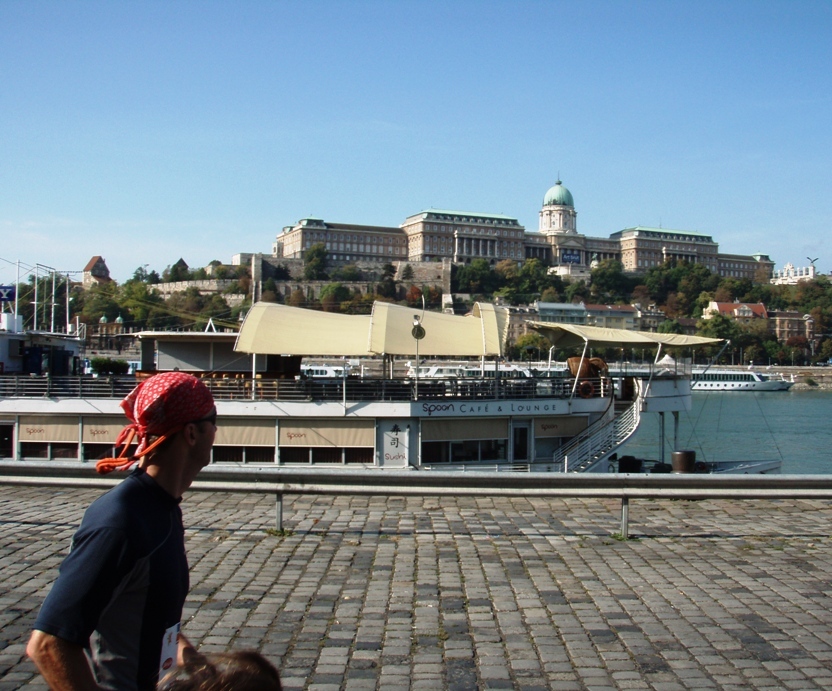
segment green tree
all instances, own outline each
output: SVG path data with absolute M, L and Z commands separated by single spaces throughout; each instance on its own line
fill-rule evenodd
M 667 333 L 682 334 L 683 330 L 681 326 L 677 320 L 669 319 L 662 322 L 658 325 L 657 331 L 660 333 Z
M 140 329 L 156 328 L 164 326 L 168 316 L 166 304 L 164 300 L 155 289 L 151 288 L 148 283 L 138 280 L 131 279 L 121 286 L 117 295 L 117 300 L 126 326 L 133 326 Z
M 515 281 L 519 274 L 519 268 L 518 264 L 515 260 L 505 259 L 507 260 L 502 260 L 495 265 L 494 269 L 504 284 Z
M 521 300 L 527 303 L 531 302 L 538 298 L 542 292 L 549 284 L 547 272 L 547 268 L 539 259 L 533 258 L 525 261 L 520 269 L 517 280 L 517 288 Z
M 490 295 L 500 287 L 500 282 L 497 274 L 486 259 L 478 258 L 463 266 L 456 267 L 456 271 L 452 271 L 452 281 L 455 277 L 457 288 L 456 292 L 468 293 L 482 295 Z
M 548 354 L 548 351 L 551 344 L 545 337 L 536 332 L 529 332 L 518 337 L 517 341 L 514 345 L 512 354 L 515 359 L 528 360 L 538 360 L 542 358 L 544 354 Z
M 191 279 L 191 275 L 187 264 L 181 257 L 177 262 L 167 268 L 163 273 L 163 277 L 166 282 L 173 282 L 186 281 Z
M 567 302 L 575 304 L 582 301 L 586 301 L 589 294 L 588 288 L 583 280 L 568 283 L 564 291 Z
M 328 278 L 327 270 L 328 262 L 328 254 L 324 243 L 318 243 L 311 246 L 304 254 L 304 277 L 308 280 L 324 280 Z
M 297 307 L 306 307 L 306 297 L 304 293 L 300 288 L 294 289 L 286 300 L 286 304 L 290 306 Z
M 412 307 L 421 307 L 423 294 L 422 289 L 415 285 L 411 285 L 405 296 L 405 299 L 408 305 Z
M 616 260 L 607 259 L 600 262 L 591 272 L 591 279 L 590 294 L 593 299 L 604 304 L 610 304 L 626 302 L 634 286 L 634 281 L 624 273 L 624 266 Z
M 395 300 L 398 292 L 398 287 L 395 278 L 396 269 L 392 264 L 388 263 L 382 267 L 382 281 L 376 286 L 376 291 L 379 296 L 388 300 Z
M 701 319 L 697 322 L 697 326 L 696 330 L 698 335 L 711 338 L 716 338 L 730 340 L 736 340 L 740 333 L 739 328 L 735 320 L 720 314 L 717 314 L 708 319 Z
M 360 269 L 353 264 L 351 264 L 336 268 L 330 272 L 331 278 L 335 280 L 342 281 L 355 282 L 363 280 L 363 275 Z
M 113 282 L 107 284 L 93 285 L 86 293 L 80 316 L 81 321 L 90 324 L 98 323 L 102 317 L 106 317 L 108 321 L 112 322 L 119 316 L 121 309 L 117 299 L 118 293 L 118 286 Z
M 282 297 L 274 279 L 269 277 L 267 280 L 263 282 L 261 291 L 260 300 L 263 302 L 282 303 Z
M 561 297 L 557 290 L 551 286 L 546 288 L 545 288 L 541 294 L 540 299 L 541 302 L 556 303 L 561 302 Z
M 330 283 L 322 288 L 320 295 L 320 300 L 323 310 L 327 312 L 340 312 L 342 303 L 346 303 L 351 299 L 352 295 L 351 291 L 340 283 Z

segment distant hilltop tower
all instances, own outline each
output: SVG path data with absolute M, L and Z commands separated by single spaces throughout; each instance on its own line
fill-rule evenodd
M 547 191 L 543 202 L 543 206 L 539 214 L 539 232 L 548 236 L 552 234 L 577 234 L 576 215 L 572 193 L 564 186 L 561 181 L 557 180 L 556 184 Z

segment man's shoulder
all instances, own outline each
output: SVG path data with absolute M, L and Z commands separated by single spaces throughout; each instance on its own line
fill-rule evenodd
M 100 526 L 120 528 L 134 521 L 139 517 L 148 513 L 156 503 L 154 494 L 148 486 L 148 479 L 145 475 L 133 473 L 125 478 L 114 488 L 97 498 L 88 508 L 85 515 L 85 523 L 92 522 Z

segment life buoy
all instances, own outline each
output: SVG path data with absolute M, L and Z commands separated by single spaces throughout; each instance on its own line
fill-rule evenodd
M 584 380 L 579 385 L 577 391 L 579 396 L 586 399 L 590 398 L 594 395 L 595 391 L 594 385 L 590 381 Z

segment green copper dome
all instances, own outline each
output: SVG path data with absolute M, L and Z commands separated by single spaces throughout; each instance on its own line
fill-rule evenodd
M 543 206 L 554 205 L 558 205 L 572 207 L 574 208 L 573 198 L 569 190 L 563 186 L 560 180 L 558 180 L 555 185 L 548 190 L 544 198 Z

